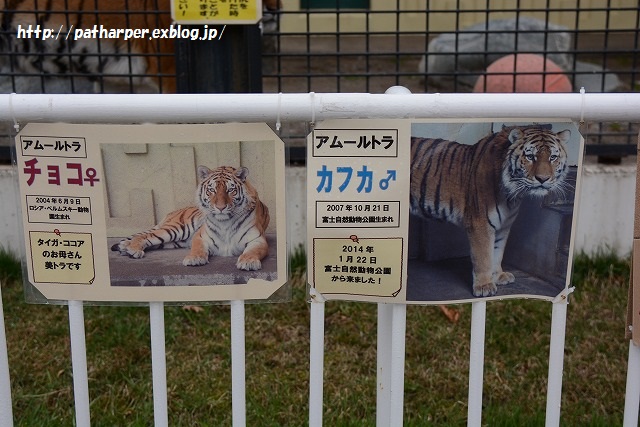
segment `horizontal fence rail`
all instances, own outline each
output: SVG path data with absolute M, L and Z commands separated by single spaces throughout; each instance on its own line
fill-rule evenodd
M 0 95 L 0 120 L 12 122 L 52 122 L 61 121 L 79 123 L 178 123 L 312 121 L 352 118 L 491 118 L 522 119 L 534 117 L 549 117 L 569 119 L 575 121 L 640 121 L 640 93 L 508 94 L 366 94 L 306 93 L 302 94 L 169 94 L 147 95 L 78 95 L 10 94 Z

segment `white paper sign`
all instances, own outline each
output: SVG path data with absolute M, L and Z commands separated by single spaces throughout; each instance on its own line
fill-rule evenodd
M 15 137 L 24 230 L 28 280 L 47 300 L 70 300 L 122 302 L 153 301 L 214 301 L 266 299 L 286 283 L 286 226 L 284 196 L 284 149 L 282 141 L 264 124 L 174 125 L 97 125 L 29 124 Z

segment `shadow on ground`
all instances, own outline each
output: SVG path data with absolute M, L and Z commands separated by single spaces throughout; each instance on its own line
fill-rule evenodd
M 277 279 L 277 243 L 275 235 L 267 235 L 267 239 L 270 248 L 269 255 L 262 262 L 262 269 L 255 271 L 243 271 L 236 268 L 237 257 L 225 257 L 213 256 L 209 258 L 209 263 L 203 266 L 182 266 L 182 260 L 189 253 L 189 249 L 163 249 L 147 251 L 142 259 L 135 259 L 121 255 L 116 251 L 109 251 L 109 264 L 112 286 L 177 286 L 210 285 L 245 284 L 251 278 L 273 281 Z M 121 238 L 108 238 L 109 247 L 119 242 Z
M 472 268 L 469 256 L 461 258 L 452 258 L 438 261 L 426 262 L 415 260 L 409 260 L 408 265 L 407 298 L 408 302 L 431 302 L 435 303 L 452 302 L 466 302 L 479 300 L 472 293 Z M 514 274 L 516 279 L 514 283 L 498 286 L 498 292 L 495 298 L 518 296 L 525 297 L 545 297 L 551 300 L 563 291 L 565 285 L 559 280 L 554 283 L 538 278 L 521 271 L 513 269 L 507 265 L 505 269 Z

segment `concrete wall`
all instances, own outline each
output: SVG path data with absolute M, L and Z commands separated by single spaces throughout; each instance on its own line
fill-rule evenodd
M 634 201 L 636 172 L 634 158 L 628 165 L 614 166 L 588 164 L 583 167 L 581 196 L 575 242 L 575 252 L 583 251 L 588 254 L 592 254 L 602 249 L 612 249 L 621 255 L 630 254 L 633 236 Z M 306 170 L 300 166 L 287 169 L 287 223 L 293 247 L 306 242 Z M 19 230 L 21 226 L 16 213 L 17 197 L 14 190 L 15 182 L 13 168 L 0 165 L 0 245 L 15 252 L 20 248 L 19 241 L 21 234 Z
M 620 166 L 611 166 L 595 164 L 588 164 L 583 167 L 581 196 L 578 214 L 578 225 L 575 237 L 575 250 L 591 254 L 601 249 L 611 248 L 621 255 L 625 255 L 631 252 L 633 237 L 633 230 L 636 168 L 635 164 Z
M 22 226 L 18 218 L 17 207 L 18 200 L 17 195 L 17 181 L 13 168 L 9 166 L 0 166 L 0 247 L 18 254 L 20 248 L 19 243 L 22 235 L 19 231 Z

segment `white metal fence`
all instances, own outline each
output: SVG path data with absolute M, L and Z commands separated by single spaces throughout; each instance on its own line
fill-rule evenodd
M 0 121 L 12 122 L 17 126 L 31 122 L 148 123 L 273 122 L 315 121 L 343 118 L 487 118 L 522 119 L 541 116 L 579 121 L 640 121 L 640 93 L 593 94 L 408 94 L 398 88 L 383 95 L 361 94 L 261 94 L 147 95 L 0 95 Z M 404 397 L 404 370 L 406 306 L 401 304 L 378 304 L 378 345 L 377 424 L 381 426 L 398 426 L 402 424 Z M 83 301 L 68 301 L 76 418 L 77 426 L 89 426 L 90 420 L 83 308 Z M 553 303 L 547 396 L 546 425 L 559 425 L 567 301 Z M 324 302 L 317 298 L 311 298 L 309 421 L 310 426 L 322 425 L 324 337 Z M 163 303 L 150 303 L 150 318 L 155 426 L 168 426 L 164 317 Z M 468 425 L 481 425 L 486 302 L 474 302 L 472 310 L 468 413 Z M 244 302 L 231 302 L 232 404 L 233 424 L 238 427 L 246 424 L 245 387 Z M 640 399 L 640 350 L 630 343 L 627 389 L 624 418 L 625 426 L 637 425 Z M 8 363 L 3 313 L 0 303 L 0 426 L 13 426 Z

